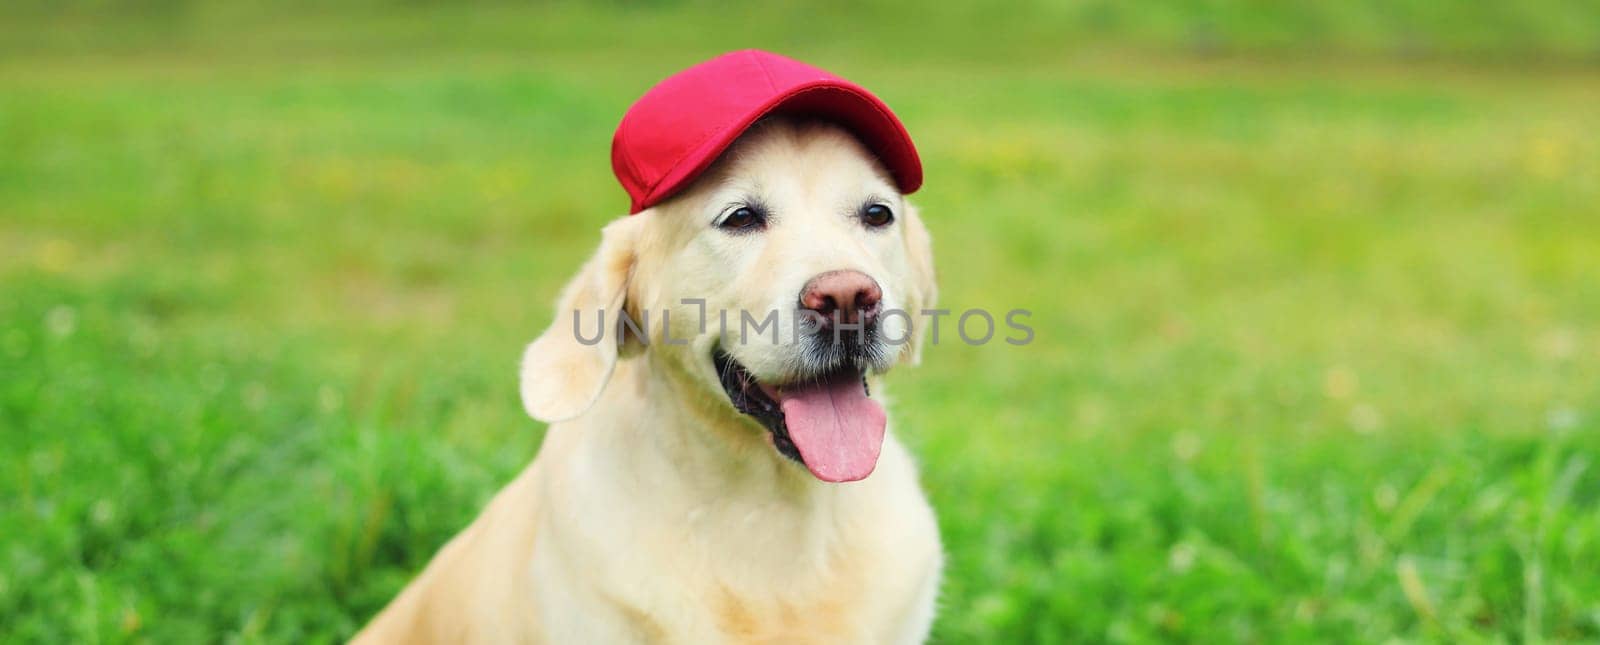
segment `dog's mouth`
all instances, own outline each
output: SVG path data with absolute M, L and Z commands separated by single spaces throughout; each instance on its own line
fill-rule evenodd
M 804 465 L 818 479 L 829 482 L 848 482 L 866 478 L 875 468 L 884 435 L 886 417 L 882 405 L 870 398 L 863 369 L 849 364 L 786 384 L 774 385 L 761 383 L 740 363 L 721 349 L 713 349 L 713 363 L 722 386 L 735 409 L 756 419 L 768 432 L 774 446 L 779 453 Z

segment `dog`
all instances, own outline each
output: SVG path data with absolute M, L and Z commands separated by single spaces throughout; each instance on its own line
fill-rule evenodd
M 917 312 L 935 305 L 937 293 L 929 233 L 880 163 L 850 132 L 825 122 L 769 117 L 748 130 L 695 182 L 670 200 L 606 225 L 599 248 L 561 293 L 554 322 L 524 351 L 520 392 L 530 416 L 551 423 L 537 458 L 354 639 L 359 643 L 917 643 L 927 639 L 944 562 L 937 527 L 910 455 L 885 427 L 882 375 L 897 364 L 917 362 L 921 343 Z M 751 335 L 745 316 L 768 325 Z

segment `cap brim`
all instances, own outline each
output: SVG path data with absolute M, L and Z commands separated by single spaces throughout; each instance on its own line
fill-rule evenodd
M 642 199 L 633 201 L 631 213 L 637 213 L 664 200 L 685 187 L 715 162 L 728 147 L 761 118 L 777 114 L 793 114 L 830 121 L 845 127 L 879 158 L 902 194 L 909 194 L 919 189 L 923 179 L 920 160 L 909 134 L 885 104 L 862 88 L 837 80 L 825 80 L 796 87 L 714 134 L 671 168 Z

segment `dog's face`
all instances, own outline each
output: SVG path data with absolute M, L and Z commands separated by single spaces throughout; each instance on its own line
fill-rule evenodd
M 917 356 L 920 311 L 933 305 L 935 290 L 927 232 L 877 160 L 852 136 L 833 126 L 772 121 L 751 129 L 686 191 L 661 205 L 607 226 L 600 250 L 568 288 L 558 308 L 556 323 L 526 352 L 523 376 L 523 399 L 532 415 L 550 422 L 581 414 L 598 396 L 616 360 L 646 352 L 666 378 L 674 378 L 768 436 L 776 454 L 800 462 L 821 480 L 850 481 L 867 477 L 875 465 L 885 425 L 883 408 L 870 397 L 865 377 Z M 594 338 L 600 309 L 606 311 L 605 338 L 594 344 L 579 342 L 572 316 L 578 311 L 583 341 Z M 614 334 L 619 311 L 646 333 L 628 327 Z

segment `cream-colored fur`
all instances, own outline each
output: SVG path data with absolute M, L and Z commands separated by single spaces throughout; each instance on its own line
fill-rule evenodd
M 878 280 L 886 306 L 914 313 L 934 305 L 935 285 L 927 232 L 879 165 L 854 138 L 831 126 L 774 121 L 753 129 L 690 189 L 661 206 L 608 224 L 598 251 L 564 290 L 553 325 L 527 349 L 522 368 L 522 396 L 531 416 L 553 423 L 536 459 L 356 638 L 356 642 L 537 643 L 917 643 L 927 638 L 943 559 L 933 515 L 918 486 L 915 464 L 890 431 L 874 473 L 860 482 L 824 484 L 773 449 L 766 430 L 731 407 L 709 357 L 720 328 L 716 311 L 730 311 L 729 332 L 737 340 L 739 312 L 790 311 L 805 281 L 828 270 L 857 269 Z M 723 342 L 723 347 L 762 382 L 782 382 L 804 374 L 787 315 L 780 317 L 779 341 Z M 712 224 L 733 200 L 762 200 L 774 215 L 766 231 L 732 235 Z M 884 230 L 868 230 L 852 215 L 869 196 L 891 204 L 897 220 Z M 609 332 L 623 306 L 636 318 L 648 311 L 651 342 Z M 918 332 L 899 316 L 883 318 L 885 337 L 912 337 L 898 357 L 915 360 Z M 607 311 L 607 337 L 594 346 L 577 342 L 571 312 L 581 311 L 585 336 L 592 336 L 598 309 Z M 660 337 L 662 310 L 668 311 L 674 343 Z M 684 298 L 703 298 L 710 319 L 701 332 L 701 307 Z M 882 385 L 874 374 L 871 391 L 881 399 Z

